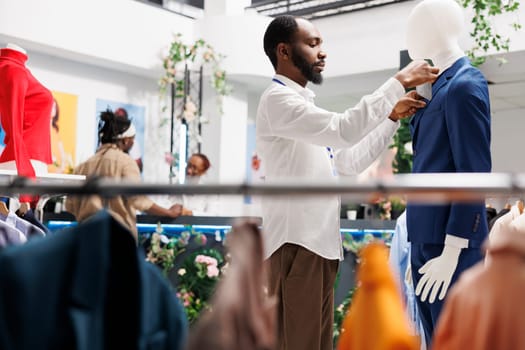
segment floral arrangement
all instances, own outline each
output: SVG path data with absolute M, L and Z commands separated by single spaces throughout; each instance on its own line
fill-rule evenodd
M 146 247 L 146 260 L 158 266 L 176 289 L 177 295 L 184 307 L 189 321 L 193 323 L 204 309 L 209 309 L 209 300 L 214 291 L 216 284 L 227 268 L 222 253 L 216 249 L 201 248 L 185 257 L 177 260 L 177 266 L 175 265 L 177 257 L 186 252 L 190 239 L 199 246 L 204 247 L 208 241 L 205 234 L 197 233 L 190 224 L 179 236 L 168 237 L 159 222 L 155 231 L 150 236 L 142 234 L 140 244 Z M 176 268 L 176 283 L 173 279 L 172 271 L 174 274 Z M 180 259 L 184 259 L 181 264 Z
M 380 197 L 375 203 L 379 209 L 379 215 L 380 219 L 385 220 L 395 220 L 405 210 L 406 206 L 406 200 L 402 198 L 394 196 L 388 197 Z
M 381 233 L 381 237 L 377 237 L 372 234 L 368 232 L 364 234 L 363 238 L 358 240 L 354 238 L 354 237 L 351 233 L 347 232 L 342 233 L 342 244 L 345 251 L 354 253 L 357 257 L 359 251 L 365 246 L 371 242 L 379 239 L 380 240 L 384 241 L 388 247 L 392 237 L 392 233 L 385 231 Z
M 222 114 L 222 101 L 221 97 L 231 93 L 231 86 L 227 84 L 226 77 L 226 72 L 222 69 L 220 64 L 224 56 L 216 52 L 213 47 L 200 38 L 191 45 L 185 44 L 182 40 L 182 35 L 179 33 L 174 35 L 174 40 L 171 42 L 168 53 L 163 59 L 164 75 L 159 79 L 159 84 L 161 95 L 165 95 L 169 86 L 173 84 L 175 88 L 175 97 L 183 97 L 185 94 L 185 84 L 184 77 L 176 75 L 181 68 L 183 73 L 184 68 L 180 63 L 184 63 L 200 61 L 201 64 L 210 66 L 212 71 L 211 78 L 211 85 L 217 93 L 219 97 L 219 108 Z M 195 119 L 197 109 L 191 99 L 186 101 L 184 108 L 184 112 L 178 117 L 185 118 L 189 116 Z M 164 105 L 163 110 L 168 107 Z
M 355 288 L 350 289 L 348 293 L 342 303 L 337 306 L 334 311 L 333 335 L 333 340 L 334 348 L 336 348 L 339 337 L 341 333 L 342 324 L 349 308 L 351 304 L 352 299 L 357 287 L 353 287 Z
M 173 237 L 169 238 L 164 232 L 160 223 L 159 222 L 155 231 L 151 236 L 150 246 L 147 253 L 146 260 L 160 267 L 166 276 L 170 270 L 174 267 L 174 262 L 176 257 L 185 251 L 185 248 L 188 244 L 191 235 L 191 231 L 182 232 L 179 237 Z
M 215 289 L 216 285 L 224 271 L 220 271 L 224 266 L 224 259 L 221 253 L 215 249 L 203 249 L 188 256 L 177 273 L 179 277 L 179 282 L 177 288 L 177 295 L 184 307 L 190 324 L 193 323 L 204 309 L 210 309 L 209 300 Z

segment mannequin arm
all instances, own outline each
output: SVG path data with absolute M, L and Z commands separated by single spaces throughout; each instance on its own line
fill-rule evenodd
M 440 289 L 439 300 L 444 299 L 451 281 L 453 275 L 456 270 L 461 250 L 468 247 L 468 240 L 463 238 L 447 234 L 445 240 L 445 245 L 441 255 L 430 260 L 417 271 L 423 275 L 416 286 L 415 294 L 424 302 L 428 299 L 428 303 L 433 303 L 436 299 L 437 295 Z

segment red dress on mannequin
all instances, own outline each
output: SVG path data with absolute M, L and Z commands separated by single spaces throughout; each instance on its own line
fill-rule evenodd
M 50 128 L 50 116 L 53 100 L 51 92 L 35 79 L 25 65 L 28 56 L 23 53 L 15 50 L 5 48 L 0 50 L 0 120 L 6 135 L 4 141 L 5 147 L 0 157 L 0 163 L 15 160 L 18 175 L 34 178 L 35 172 L 29 160 L 37 160 L 47 164 L 51 163 Z

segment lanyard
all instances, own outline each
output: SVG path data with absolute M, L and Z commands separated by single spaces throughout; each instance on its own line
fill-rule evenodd
M 281 85 L 286 86 L 284 83 L 276 78 L 274 78 L 271 80 Z

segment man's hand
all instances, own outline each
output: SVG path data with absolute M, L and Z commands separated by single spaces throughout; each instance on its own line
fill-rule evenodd
M 414 114 L 417 110 L 417 109 L 425 107 L 426 103 L 420 99 L 423 98 L 417 94 L 416 91 L 410 91 L 396 103 L 389 117 L 391 120 L 396 121 L 403 118 L 408 117 Z
M 397 73 L 394 77 L 401 82 L 405 89 L 414 87 L 428 82 L 433 83 L 438 77 L 439 68 L 430 66 L 426 61 L 413 61 Z
M 173 204 L 168 210 L 170 214 L 169 216 L 175 218 L 181 215 L 182 213 L 182 208 L 183 208 L 181 204 Z

